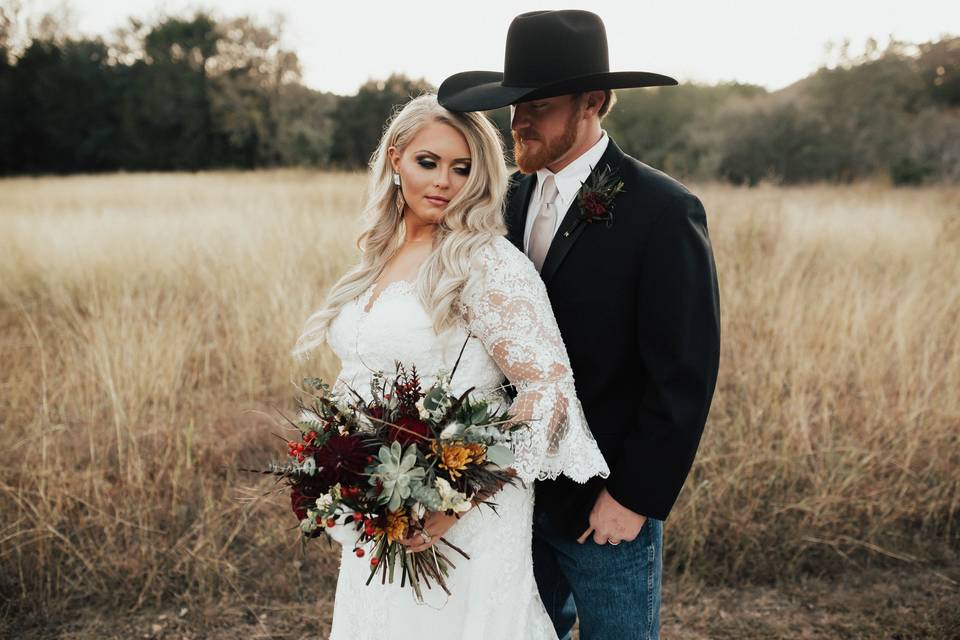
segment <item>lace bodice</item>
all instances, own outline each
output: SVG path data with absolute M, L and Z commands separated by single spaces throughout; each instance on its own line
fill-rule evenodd
M 575 390 L 573 374 L 543 282 L 530 261 L 504 237 L 496 237 L 473 256 L 473 269 L 458 303 L 465 321 L 437 336 L 430 319 L 416 295 L 413 283 L 399 280 L 386 286 L 366 311 L 375 287 L 371 286 L 352 304 L 346 305 L 330 325 L 328 340 L 343 364 L 336 385 L 346 384 L 367 398 L 372 371 L 393 371 L 397 359 L 409 367 L 415 364 L 425 387 L 430 385 L 441 371 L 451 372 L 462 346 L 465 350 L 452 382 L 453 391 L 458 394 L 474 386 L 479 393 L 498 394 L 507 402 L 502 386 L 505 376 L 519 391 L 510 408 L 515 418 L 532 424 L 515 442 L 515 467 L 522 480 L 554 478 L 561 474 L 581 483 L 596 475 L 607 476 L 610 471 L 591 433 Z

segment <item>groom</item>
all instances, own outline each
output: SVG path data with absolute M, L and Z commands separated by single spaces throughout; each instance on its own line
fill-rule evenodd
M 534 522 L 534 568 L 540 594 L 561 639 L 568 639 L 578 615 L 582 640 L 621 640 L 658 638 L 662 563 L 662 524 L 671 511 L 694 459 L 716 385 L 720 334 L 718 283 L 704 210 L 699 200 L 673 178 L 623 153 L 600 125 L 613 100 L 612 89 L 677 84 L 672 78 L 648 72 L 609 72 L 606 33 L 601 18 L 587 11 L 537 11 L 515 17 L 508 31 L 504 73 L 475 71 L 451 75 L 439 88 L 439 103 L 453 111 L 485 111 L 511 105 L 515 160 L 520 170 L 512 176 L 506 215 L 509 239 L 532 259 L 544 280 L 571 361 L 578 393 L 591 429 L 612 471 L 581 486 L 566 478 L 537 482 Z

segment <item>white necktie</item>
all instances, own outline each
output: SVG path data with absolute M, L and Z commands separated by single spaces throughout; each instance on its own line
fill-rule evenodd
M 528 255 L 536 267 L 540 271 L 554 236 L 556 219 L 556 209 L 555 202 L 558 191 L 554 176 L 549 174 L 544 180 L 542 191 L 541 206 L 533 223 L 528 246 Z

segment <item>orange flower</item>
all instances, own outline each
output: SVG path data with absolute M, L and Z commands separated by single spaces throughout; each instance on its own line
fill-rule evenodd
M 471 454 L 474 463 L 478 464 L 483 463 L 485 459 L 486 448 L 483 444 L 475 443 L 466 445 Z
M 456 479 L 468 465 L 481 459 L 484 454 L 482 445 L 444 444 L 439 445 L 439 451 L 437 441 L 431 442 L 432 457 L 439 457 L 439 467 L 447 470 L 450 474 L 451 478 Z
M 387 514 L 387 523 L 385 531 L 389 543 L 402 539 L 406 536 L 406 531 L 408 527 L 408 522 L 404 507 L 398 510 Z

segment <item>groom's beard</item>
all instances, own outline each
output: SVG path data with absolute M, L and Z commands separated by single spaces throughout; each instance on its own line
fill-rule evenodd
M 514 143 L 514 161 L 523 174 L 531 174 L 554 162 L 572 148 L 576 140 L 577 131 L 576 124 L 580 115 L 580 109 L 576 109 L 566 124 L 561 136 L 545 143 L 543 138 L 536 134 L 531 138 L 542 142 L 535 150 L 523 142 L 516 131 L 511 130 Z

